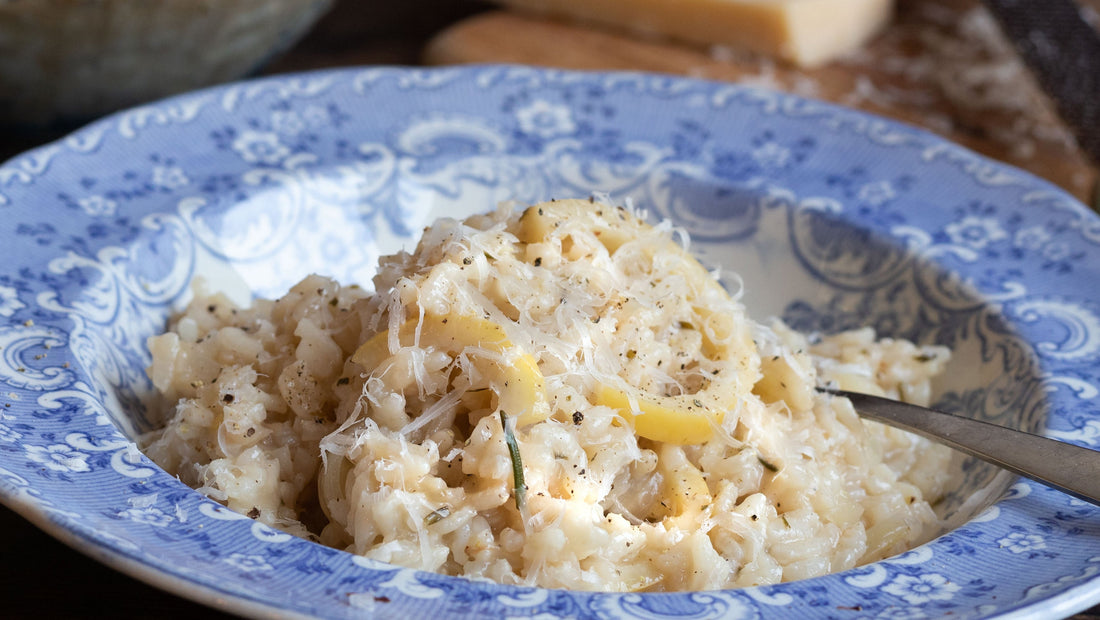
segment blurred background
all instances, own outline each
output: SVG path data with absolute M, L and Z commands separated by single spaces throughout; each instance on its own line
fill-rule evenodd
M 852 106 L 917 125 L 1051 181 L 1094 208 L 1098 206 L 1097 169 L 980 0 L 896 0 L 892 17 L 873 37 L 837 59 L 810 67 L 720 44 L 674 42 L 659 32 L 643 34 L 610 23 L 598 26 L 505 9 L 515 1 L 433 0 L 382 2 L 359 0 L 0 0 L 0 162 L 49 142 L 102 115 L 178 92 L 247 77 L 361 65 L 435 65 L 504 62 L 575 68 L 645 70 L 756 84 Z M 179 617 L 196 614 L 216 618 L 214 612 L 132 580 L 68 549 L 6 508 L 0 507 L 0 591 L 4 601 L 3 617 Z M 1100 0 L 1077 0 L 1081 17 L 1095 28 L 1100 22 Z M 89 600 L 112 600 L 111 610 L 89 608 Z M 53 588 L 58 582 L 71 584 L 65 593 Z M 1080 617 L 1100 618 L 1096 608 Z
M 342 66 L 514 62 L 584 69 L 637 69 L 751 83 L 837 102 L 921 126 L 989 156 L 1028 170 L 1058 185 L 1095 208 L 1097 171 L 981 0 L 867 0 L 895 6 L 892 18 L 871 38 L 840 57 L 811 68 L 721 44 L 674 42 L 652 26 L 640 35 L 636 25 L 550 19 L 538 11 L 519 13 L 516 5 L 569 5 L 573 0 L 419 0 L 399 3 L 359 0 L 6 0 L 0 3 L 0 161 L 58 137 L 103 114 L 171 94 L 246 77 Z M 1077 0 L 1082 18 L 1095 27 L 1100 21 L 1100 0 Z
M 465 17 L 491 9 L 490 5 L 470 0 L 419 0 L 407 2 L 379 2 L 368 0 L 3 0 L 0 4 L 0 161 L 62 136 L 105 114 L 177 93 L 249 77 L 342 66 L 384 64 L 419 65 L 424 46 L 434 34 Z

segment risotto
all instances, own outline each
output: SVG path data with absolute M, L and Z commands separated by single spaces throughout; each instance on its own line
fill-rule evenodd
M 816 386 L 838 387 L 928 404 L 931 380 L 948 361 L 948 350 L 877 337 L 869 328 L 822 337 L 799 334 L 779 322 L 750 321 L 741 303 L 689 254 L 671 225 L 650 225 L 631 209 L 568 199 L 433 223 L 414 250 L 381 258 L 373 292 L 310 275 L 279 299 L 236 308 L 225 296 L 199 291 L 187 310 L 151 341 L 151 380 L 171 404 L 166 425 L 143 440 L 148 456 L 202 493 L 265 524 L 373 559 L 408 567 L 504 583 L 587 590 L 630 591 L 704 590 L 760 585 L 818 576 L 896 554 L 928 538 L 938 523 L 931 506 L 948 485 L 950 450 L 910 434 L 859 418 L 847 399 L 818 392 Z

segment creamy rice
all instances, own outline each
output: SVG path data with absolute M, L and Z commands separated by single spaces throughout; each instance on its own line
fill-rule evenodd
M 265 524 L 376 560 L 447 574 L 555 588 L 622 591 L 702 590 L 759 585 L 819 576 L 899 553 L 931 535 L 937 519 L 930 506 L 946 489 L 950 451 L 916 436 L 858 418 L 848 400 L 816 392 L 815 386 L 839 387 L 928 404 L 930 379 L 945 368 L 948 350 L 877 337 L 869 328 L 819 338 L 796 333 L 779 322 L 757 323 L 680 244 L 668 224 L 651 227 L 630 210 L 582 201 L 557 201 L 515 211 L 506 207 L 461 221 L 442 219 L 427 228 L 416 250 L 382 258 L 372 292 L 311 275 L 279 299 L 238 309 L 223 295 L 201 292 L 165 334 L 152 338 L 150 377 L 172 406 L 166 427 L 146 437 L 146 451 L 157 463 L 206 495 Z

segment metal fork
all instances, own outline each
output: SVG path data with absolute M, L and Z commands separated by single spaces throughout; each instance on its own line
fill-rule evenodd
M 1100 505 L 1100 452 L 1071 444 L 981 421 L 966 418 L 936 410 L 889 399 L 856 392 L 818 388 L 821 392 L 848 398 L 861 416 L 921 435 L 1025 477 L 1046 484 L 1087 502 Z

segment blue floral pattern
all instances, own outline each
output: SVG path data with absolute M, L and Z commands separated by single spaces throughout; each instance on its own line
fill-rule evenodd
M 949 345 L 956 364 L 938 387 L 941 407 L 1098 448 L 1100 439 L 1100 218 L 1052 186 L 919 131 L 855 112 L 765 90 L 652 75 L 577 73 L 504 66 L 422 70 L 378 68 L 325 72 L 242 83 L 186 95 L 112 116 L 0 166 L 0 233 L 7 255 L 0 277 L 0 499 L 52 532 L 66 532 L 85 548 L 190 596 L 252 614 L 280 611 L 326 617 L 436 615 L 532 618 L 762 618 L 787 616 L 908 618 L 1079 609 L 1100 599 L 1100 510 L 968 459 L 959 488 L 944 502 L 951 529 L 936 540 L 902 555 L 826 578 L 734 591 L 664 594 L 601 594 L 503 586 L 399 569 L 290 537 L 205 499 L 152 464 L 133 442 L 153 425 L 145 342 L 186 299 L 197 275 L 243 302 L 251 295 L 276 295 L 306 274 L 319 271 L 347 282 L 369 283 L 377 256 L 408 243 L 429 219 L 484 210 L 502 200 L 531 201 L 604 192 L 669 219 L 692 235 L 693 249 L 710 265 L 739 273 L 754 316 L 780 315 L 800 329 L 830 331 L 869 324 L 884 334 Z

